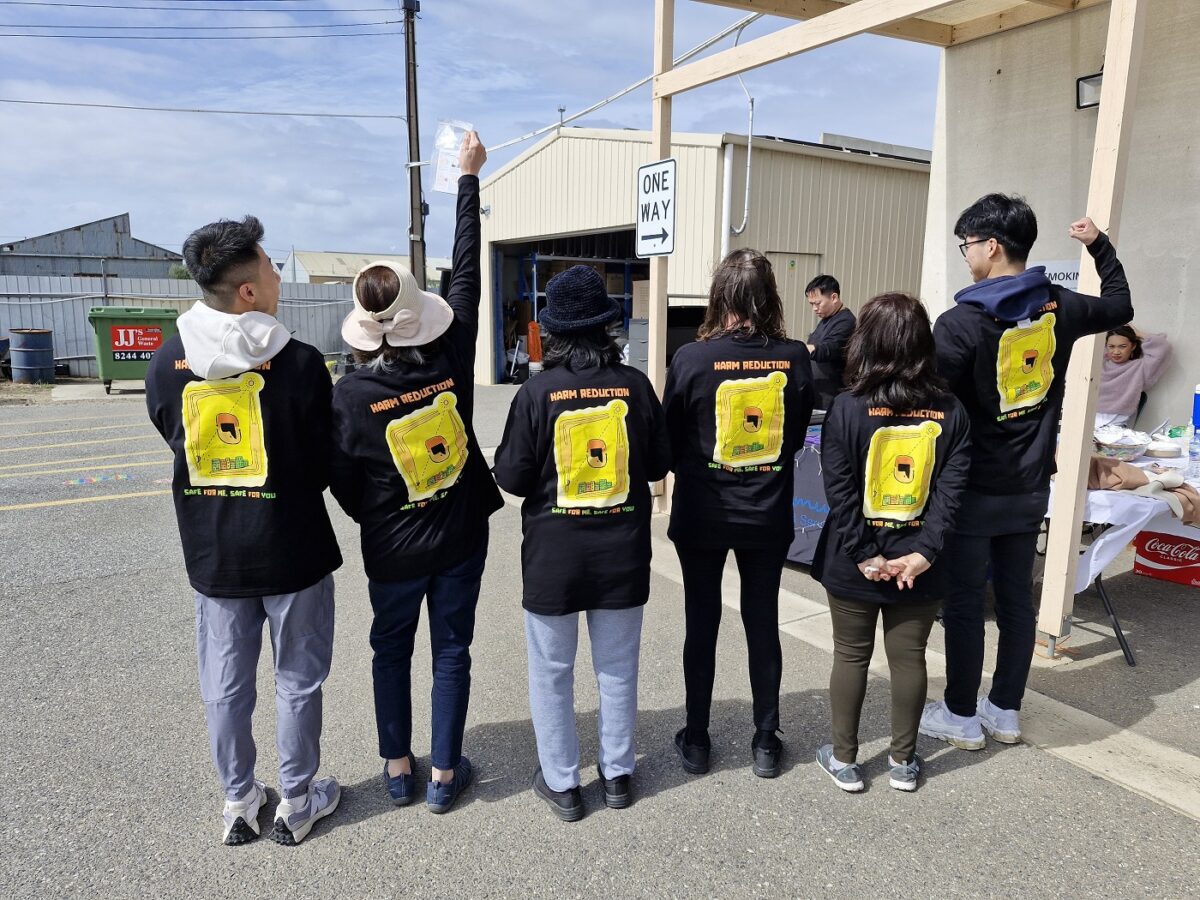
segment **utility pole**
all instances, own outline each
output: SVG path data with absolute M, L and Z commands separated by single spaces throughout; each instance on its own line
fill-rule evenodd
M 420 0 L 402 0 L 404 14 L 406 90 L 407 104 L 407 124 L 409 144 L 408 167 L 410 186 L 410 232 L 409 237 L 410 255 L 410 268 L 421 289 L 426 289 L 426 278 L 424 224 L 427 207 L 423 199 L 421 172 L 418 115 L 416 46 L 415 37 L 415 18 L 420 9 Z

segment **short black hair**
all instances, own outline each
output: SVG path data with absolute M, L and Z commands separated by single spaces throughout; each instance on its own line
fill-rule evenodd
M 837 292 L 840 296 L 840 285 L 837 279 L 831 275 L 821 274 L 812 279 L 805 288 L 804 293 L 806 296 L 814 291 L 819 292 L 827 296 Z
M 188 272 L 201 288 L 207 298 L 215 299 L 222 306 L 229 305 L 233 299 L 233 292 L 239 285 L 232 284 L 231 276 L 247 265 L 258 265 L 258 246 L 264 235 L 264 229 L 259 219 L 248 215 L 241 222 L 222 220 L 204 226 L 194 231 L 183 244 L 182 251 Z
M 1014 262 L 1025 263 L 1038 234 L 1036 216 L 1027 202 L 1021 196 L 992 193 L 982 197 L 962 212 L 955 225 L 954 234 L 960 239 L 964 240 L 972 236 L 981 239 L 994 239 L 1003 247 L 1008 258 Z
M 598 325 L 580 332 L 557 335 L 549 332 L 545 333 L 543 366 L 547 370 L 560 366 L 576 371 L 591 368 L 603 368 L 617 365 L 621 361 L 622 353 L 605 325 Z

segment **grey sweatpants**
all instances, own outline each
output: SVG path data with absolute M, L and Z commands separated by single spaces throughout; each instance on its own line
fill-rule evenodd
M 273 650 L 277 716 L 276 742 L 280 760 L 280 790 L 285 799 L 305 794 L 320 762 L 320 735 L 322 723 L 322 685 L 330 670 L 334 630 L 334 582 L 331 574 L 314 585 L 295 593 L 249 598 L 218 598 L 196 593 L 197 654 L 201 694 L 205 705 L 212 757 L 228 800 L 239 800 L 250 789 L 255 777 L 256 748 L 252 731 L 252 716 L 257 702 L 257 672 L 264 622 L 268 623 Z
M 525 612 L 530 702 L 540 764 L 547 786 L 554 791 L 567 791 L 579 785 L 579 748 L 574 707 L 574 667 L 577 649 L 579 614 L 548 616 Z M 592 657 L 600 695 L 599 724 L 599 763 L 605 777 L 612 778 L 633 773 L 635 760 L 634 734 L 637 706 L 637 687 L 643 607 L 618 610 L 590 610 L 586 612 Z

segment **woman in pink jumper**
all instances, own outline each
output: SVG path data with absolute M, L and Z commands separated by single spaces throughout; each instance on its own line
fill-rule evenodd
M 1141 396 L 1159 380 L 1170 354 L 1170 349 L 1166 335 L 1161 333 L 1145 334 L 1131 324 L 1118 327 L 1107 333 L 1104 359 L 1097 407 L 1096 426 L 1131 424 L 1137 415 Z

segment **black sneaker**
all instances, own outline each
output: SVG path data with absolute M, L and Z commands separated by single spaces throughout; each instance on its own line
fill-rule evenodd
M 598 765 L 597 770 L 603 786 L 604 796 L 606 806 L 611 809 L 623 809 L 628 807 L 632 804 L 631 781 L 631 775 L 625 774 L 609 780 Z
M 680 757 L 682 767 L 691 774 L 706 774 L 709 770 L 709 761 L 711 745 L 706 733 L 702 743 L 698 744 L 689 742 L 688 728 L 684 727 L 675 736 L 675 748 Z
M 774 731 L 757 730 L 752 740 L 753 761 L 753 771 L 756 776 L 764 778 L 773 778 L 778 776 L 781 772 L 782 743 Z
M 533 792 L 546 802 L 557 817 L 564 821 L 571 822 L 580 820 L 584 814 L 584 808 L 581 791 L 578 786 L 563 792 L 551 790 L 545 782 L 542 770 L 539 765 L 534 774 L 533 783 Z

